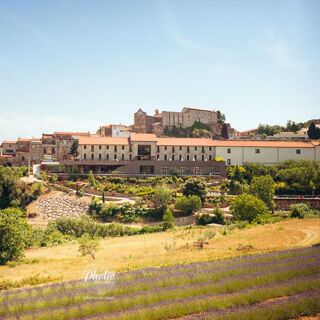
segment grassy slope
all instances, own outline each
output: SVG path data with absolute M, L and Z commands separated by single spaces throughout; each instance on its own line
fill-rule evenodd
M 235 256 L 250 253 L 256 253 L 311 245 L 320 242 L 320 219 L 307 219 L 305 220 L 293 220 L 241 230 L 236 230 L 226 236 L 219 235 L 209 241 L 209 245 L 202 250 L 194 249 L 192 244 L 200 234 L 213 228 L 186 230 L 180 229 L 170 232 L 101 240 L 96 262 L 88 257 L 81 257 L 78 251 L 78 243 L 48 248 L 39 248 L 27 250 L 26 257 L 31 259 L 36 258 L 40 262 L 33 264 L 23 264 L 12 268 L 5 266 L 0 266 L 0 279 L 16 280 L 25 278 L 35 274 L 52 276 L 54 278 L 60 277 L 65 280 L 81 278 L 85 269 L 103 271 L 108 270 L 117 271 L 136 268 L 142 268 L 148 266 L 159 266 L 198 261 L 210 260 Z M 175 249 L 167 252 L 164 247 L 165 242 L 171 244 L 175 243 Z M 239 244 L 243 246 L 250 245 L 252 249 L 244 250 L 238 248 Z
M 320 265 L 320 247 L 308 248 L 248 256 L 240 259 L 190 264 L 165 268 L 144 269 L 139 272 L 119 273 L 111 283 L 95 281 L 91 282 L 77 281 L 35 288 L 0 293 L 0 318 L 12 319 L 18 317 L 25 320 L 42 319 L 62 320 L 83 318 L 98 319 L 132 320 L 137 319 L 164 320 L 179 317 L 193 319 L 187 315 L 195 314 L 196 319 L 256 319 L 269 320 L 292 319 L 299 315 L 314 314 L 320 311 Z

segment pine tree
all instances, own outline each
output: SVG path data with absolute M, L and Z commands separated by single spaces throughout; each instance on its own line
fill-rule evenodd
M 314 122 L 311 122 L 311 123 L 308 129 L 307 133 L 309 138 L 312 139 L 320 139 L 320 129 L 318 128 L 317 127 Z
M 76 140 L 73 140 L 72 144 L 69 150 L 69 154 L 73 157 L 74 160 L 78 157 L 79 153 L 79 144 L 78 140 L 74 139 Z

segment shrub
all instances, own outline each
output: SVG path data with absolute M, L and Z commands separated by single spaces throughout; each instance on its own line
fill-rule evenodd
M 222 212 L 219 208 L 216 208 L 214 211 L 214 215 L 209 214 L 205 214 L 197 215 L 196 218 L 196 224 L 199 225 L 205 225 L 213 223 L 224 225 L 226 223 L 225 220 L 224 214 Z
M 94 187 L 96 186 L 96 181 L 94 176 L 92 170 L 90 170 L 88 176 L 88 181 L 91 186 Z
M 233 215 L 236 220 L 245 220 L 250 222 L 254 220 L 258 215 L 263 214 L 267 214 L 268 210 L 264 202 L 258 198 L 252 195 L 250 195 L 245 194 L 237 197 L 233 202 L 230 207 Z
M 206 191 L 204 183 L 201 180 L 197 179 L 188 179 L 183 188 L 183 195 L 185 196 L 189 196 L 194 195 L 199 197 L 202 203 L 204 202 L 206 195 Z
M 158 208 L 162 207 L 166 208 L 171 199 L 172 195 L 172 191 L 164 186 L 159 187 L 155 188 L 154 192 L 151 199 L 152 203 L 154 208 Z
M 192 196 L 183 196 L 177 199 L 175 206 L 175 208 L 181 211 L 186 213 L 191 214 L 197 210 L 201 208 L 201 198 L 195 195 L 190 195 Z
M 98 248 L 99 244 L 98 240 L 94 238 L 91 238 L 87 236 L 84 236 L 79 239 L 79 251 L 82 255 L 83 256 L 90 255 L 95 261 L 95 254 Z
M 172 229 L 174 226 L 174 217 L 170 209 L 168 208 L 167 208 L 163 216 L 163 228 L 164 230 L 168 229 Z
M 108 224 L 103 224 L 93 221 L 90 217 L 84 216 L 83 217 L 75 218 L 63 217 L 59 218 L 54 221 L 49 223 L 48 228 L 50 230 L 57 230 L 63 234 L 74 237 L 79 238 L 85 235 L 92 237 L 105 237 L 109 236 L 112 237 L 130 235 L 141 233 L 139 229 L 123 225 L 115 222 Z
M 309 213 L 310 209 L 308 205 L 304 203 L 298 203 L 296 204 L 292 204 L 290 207 L 290 216 L 293 218 L 297 218 L 301 219 L 304 218 L 305 215 Z
M 23 252 L 26 245 L 27 240 L 27 236 L 30 231 L 30 227 L 27 222 L 22 216 L 22 212 L 18 209 L 11 208 L 9 209 L 1 210 L 0 213 L 0 264 L 5 264 L 10 261 L 13 261 L 17 260 L 23 256 Z
M 257 176 L 253 178 L 250 185 L 249 190 L 250 193 L 263 201 L 267 206 L 270 210 L 274 210 L 275 205 L 273 199 L 275 192 L 275 184 L 273 178 L 269 175 L 265 176 Z
M 209 214 L 200 214 L 202 215 L 197 215 L 195 221 L 196 224 L 199 225 L 205 225 L 213 223 L 213 216 Z

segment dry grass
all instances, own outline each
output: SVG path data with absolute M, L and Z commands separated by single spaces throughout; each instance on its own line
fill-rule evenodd
M 209 228 L 184 230 L 180 229 L 169 232 L 118 238 L 105 239 L 100 241 L 100 249 L 97 253 L 95 261 L 88 257 L 82 257 L 78 251 L 78 244 L 76 243 L 55 247 L 30 249 L 26 251 L 26 258 L 31 259 L 37 258 L 39 262 L 34 264 L 22 264 L 12 268 L 5 266 L 0 266 L 0 280 L 18 280 L 36 274 L 44 276 L 60 277 L 64 280 L 81 278 L 85 270 L 118 271 L 153 266 L 162 266 L 174 264 L 225 258 L 251 253 L 256 253 L 311 245 L 320 242 L 320 219 L 307 219 L 305 220 L 292 220 L 240 230 L 236 230 L 225 236 L 217 232 L 216 236 L 210 239 Z M 206 232 L 208 236 L 208 243 L 202 251 L 193 247 L 193 242 Z M 170 245 L 172 249 L 168 251 L 166 243 Z

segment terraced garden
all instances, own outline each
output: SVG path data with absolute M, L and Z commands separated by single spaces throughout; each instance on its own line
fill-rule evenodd
M 303 315 L 314 314 L 320 311 L 320 246 L 310 248 L 298 249 L 249 256 L 220 261 L 204 262 L 160 268 L 151 268 L 128 272 L 118 273 L 113 281 L 87 281 L 79 280 L 53 284 L 38 287 L 0 292 L 0 318 L 7 319 L 126 319 L 170 319 L 175 318 L 192 319 L 291 319 Z

